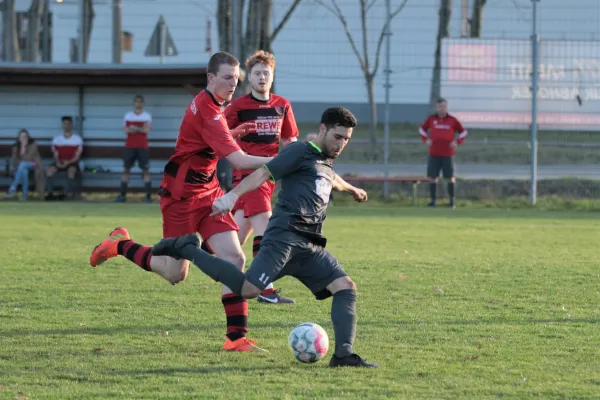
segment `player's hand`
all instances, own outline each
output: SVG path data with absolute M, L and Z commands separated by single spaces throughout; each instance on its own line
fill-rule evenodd
M 430 147 L 432 145 L 432 141 L 431 139 L 427 139 L 425 142 L 426 145 Z
M 358 202 L 365 202 L 368 200 L 368 196 L 366 191 L 362 189 L 356 188 L 354 188 L 350 193 L 354 200 Z
M 236 138 L 241 138 L 251 133 L 255 133 L 257 128 L 256 127 L 256 123 L 254 122 L 245 122 L 237 127 L 233 130 L 232 131 L 232 135 Z
M 457 147 L 457 142 L 458 141 L 454 140 L 450 143 L 450 147 L 455 148 Z
M 216 199 L 212 206 L 212 211 L 211 216 L 214 217 L 218 215 L 223 215 L 231 211 L 235 205 L 239 197 L 233 192 L 229 192 L 223 196 Z

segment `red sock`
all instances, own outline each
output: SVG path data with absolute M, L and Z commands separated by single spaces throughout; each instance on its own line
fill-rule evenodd
M 260 249 L 261 243 L 263 236 L 255 236 L 253 240 L 253 257 L 256 257 Z
M 143 246 L 131 240 L 123 240 L 118 243 L 118 254 L 122 255 L 137 265 L 141 268 L 147 271 L 151 271 L 150 260 L 152 256 L 151 247 L 149 246 Z
M 222 301 L 226 315 L 227 325 L 227 329 L 226 336 L 231 340 L 236 340 L 245 336 L 248 330 L 248 304 L 246 299 L 234 293 L 222 295 Z

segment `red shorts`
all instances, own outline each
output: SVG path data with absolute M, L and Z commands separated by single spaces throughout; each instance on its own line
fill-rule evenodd
M 243 210 L 246 218 L 263 213 L 271 211 L 271 201 L 275 186 L 275 182 L 267 181 L 258 188 L 241 196 L 236 203 L 231 213 L 234 214 L 239 210 Z M 234 182 L 234 187 L 238 185 L 239 181 Z
M 239 229 L 230 213 L 220 216 L 211 217 L 212 207 L 213 202 L 219 197 L 223 196 L 224 192 L 219 187 L 214 193 L 204 197 L 196 197 L 180 200 L 176 200 L 169 196 L 159 198 L 163 222 L 163 237 L 176 237 L 197 232 L 205 240 L 215 234 L 230 231 L 238 231 Z

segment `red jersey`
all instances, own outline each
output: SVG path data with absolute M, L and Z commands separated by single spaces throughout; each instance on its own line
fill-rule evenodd
M 254 121 L 256 125 L 256 131 L 236 140 L 241 149 L 250 155 L 266 157 L 272 157 L 278 154 L 281 139 L 290 139 L 298 136 L 298 130 L 294 115 L 289 101 L 281 96 L 271 94 L 269 100 L 259 100 L 250 93 L 233 100 L 225 109 L 225 115 L 230 129 L 234 129 L 242 123 Z M 236 180 L 253 171 L 235 171 Z
M 419 130 L 423 143 L 429 139 L 432 143 L 429 149 L 430 156 L 454 156 L 455 152 L 455 148 L 451 147 L 451 143 L 455 138 L 455 134 L 458 132 L 457 144 L 462 144 L 467 136 L 467 131 L 456 118 L 448 114 L 444 117 L 440 117 L 436 114 L 428 117 Z
M 144 127 L 145 124 L 151 124 L 152 120 L 151 116 L 148 112 L 144 111 L 138 114 L 133 111 L 129 111 L 124 117 L 123 126 L 126 127 L 136 126 L 137 127 Z M 137 132 L 135 133 L 126 134 L 125 147 L 129 148 L 148 149 L 148 132 Z
M 224 157 L 240 149 L 233 138 L 222 113 L 222 106 L 209 91 L 204 90 L 194 98 L 186 110 L 181 123 L 174 154 L 170 158 L 164 170 L 164 177 L 160 186 L 169 191 L 172 197 L 176 199 L 207 196 L 213 192 L 220 186 L 216 175 L 216 167 L 219 157 Z
M 69 161 L 73 159 L 78 152 L 82 151 L 83 147 L 83 142 L 82 138 L 78 135 L 73 133 L 68 138 L 64 136 L 64 134 L 55 137 L 52 142 L 51 147 L 52 152 L 58 152 L 58 159 L 61 161 Z

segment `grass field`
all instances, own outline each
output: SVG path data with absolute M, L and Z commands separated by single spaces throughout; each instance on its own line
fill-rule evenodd
M 307 321 L 318 322 L 333 336 L 329 315 L 330 300 L 317 303 L 297 281 L 287 278 L 275 284 L 298 302 L 290 306 L 265 306 L 250 300 L 251 335 L 272 352 L 267 355 L 221 353 L 225 321 L 220 300 L 220 287 L 194 268 L 185 282 L 175 287 L 123 260 L 112 260 L 95 270 L 88 266 L 89 251 L 118 223 L 128 227 L 136 240 L 153 244 L 161 234 L 160 214 L 157 205 L 68 203 L 0 203 L 0 241 L 0 399 L 113 399 L 236 399 L 519 398 L 598 398 L 600 394 L 600 258 L 598 254 L 598 214 L 582 212 L 507 211 L 486 209 L 431 210 L 389 207 L 333 207 L 326 225 L 331 249 L 359 286 L 357 352 L 382 367 L 377 370 L 330 370 L 326 361 L 311 365 L 295 363 L 287 347 L 287 335 L 294 325 Z

